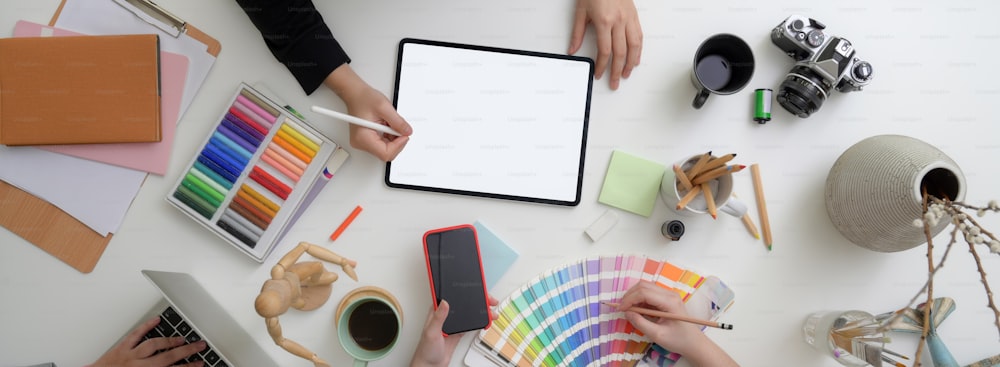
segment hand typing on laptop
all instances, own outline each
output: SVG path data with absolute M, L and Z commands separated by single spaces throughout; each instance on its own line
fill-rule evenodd
M 95 362 L 87 367 L 130 367 L 134 366 L 153 367 L 164 367 L 173 365 L 178 361 L 183 360 L 205 349 L 207 342 L 201 341 L 185 344 L 185 337 L 163 337 L 151 338 L 143 340 L 145 335 L 155 328 L 160 322 L 161 318 L 158 316 L 145 322 L 133 330 L 117 345 L 110 349 Z M 200 367 L 204 365 L 203 360 L 181 365 L 191 367 Z

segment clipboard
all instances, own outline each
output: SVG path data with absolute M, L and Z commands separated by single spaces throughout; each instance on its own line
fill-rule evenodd
M 415 132 L 404 150 L 392 161 L 386 163 L 385 182 L 388 187 L 567 206 L 579 205 L 581 197 L 590 107 L 593 85 L 594 63 L 590 58 L 567 55 L 407 38 L 399 43 L 394 100 L 398 112 L 408 120 Z
M 114 235 L 102 236 L 60 209 L 42 199 L 0 180 L 0 225 L 33 244 L 82 273 L 91 273 Z M 221 44 L 215 39 L 148 0 L 101 0 L 112 1 L 125 8 L 153 27 L 176 37 L 186 35 L 205 45 L 205 52 L 215 58 L 221 50 Z M 53 26 L 62 14 L 68 0 L 62 0 L 48 25 Z M 138 9 L 138 13 L 132 9 Z
M 217 58 L 221 50 L 221 42 L 203 32 L 199 29 L 161 7 L 157 4 L 149 0 L 105 0 L 114 2 L 128 10 L 151 25 L 166 32 L 175 38 L 185 34 L 206 45 L 206 52 Z M 68 0 L 61 0 L 60 4 L 54 14 L 48 25 L 53 27 L 59 18 Z

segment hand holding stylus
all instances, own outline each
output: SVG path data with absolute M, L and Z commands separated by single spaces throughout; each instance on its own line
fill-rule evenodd
M 370 86 L 355 73 L 347 63 L 336 68 L 323 82 L 345 102 L 348 114 L 371 123 L 368 127 L 363 127 L 356 123 L 352 123 L 350 128 L 351 136 L 350 143 L 352 147 L 368 152 L 384 161 L 391 161 L 400 153 L 407 143 L 413 128 L 397 112 L 385 95 Z M 384 126 L 389 132 L 381 128 L 377 131 L 370 127 L 374 125 Z

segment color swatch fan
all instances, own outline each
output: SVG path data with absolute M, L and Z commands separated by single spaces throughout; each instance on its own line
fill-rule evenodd
M 499 304 L 497 310 L 498 316 L 490 329 L 482 331 L 474 347 L 489 359 L 501 365 L 515 366 L 633 366 L 645 359 L 652 343 L 630 324 L 622 313 L 600 303 L 618 302 L 626 291 L 642 279 L 678 293 L 685 300 L 690 316 L 713 320 L 719 317 L 733 302 L 733 292 L 715 277 L 705 277 L 667 262 L 651 259 L 641 255 L 619 255 L 586 258 L 544 273 L 515 291 Z M 673 364 L 681 356 L 661 350 L 651 362 L 665 366 Z

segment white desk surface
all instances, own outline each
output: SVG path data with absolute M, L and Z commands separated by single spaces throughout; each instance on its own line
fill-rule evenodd
M 828 170 L 841 152 L 857 141 L 878 134 L 905 134 L 937 145 L 960 164 L 968 178 L 967 200 L 976 204 L 1000 197 L 1000 172 L 989 158 L 1000 155 L 994 111 L 1000 90 L 995 60 L 1000 56 L 1000 32 L 994 25 L 1000 3 L 988 1 L 921 3 L 903 1 L 879 2 L 724 1 L 714 2 L 638 1 L 644 36 L 642 63 L 615 93 L 601 79 L 594 87 L 582 202 L 578 207 L 561 207 L 390 189 L 382 183 L 383 164 L 358 150 L 264 264 L 255 263 L 164 202 L 164 198 L 240 81 L 263 82 L 293 106 L 326 105 L 342 109 L 343 103 L 327 89 L 306 97 L 283 66 L 275 61 L 250 22 L 233 1 L 163 0 L 159 3 L 222 42 L 222 53 L 180 126 L 167 176 L 150 176 L 93 273 L 82 274 L 4 229 L 0 236 L 0 365 L 24 365 L 52 361 L 63 367 L 93 362 L 157 300 L 157 292 L 139 273 L 144 268 L 192 273 L 281 366 L 309 366 L 273 344 L 251 305 L 272 265 L 298 241 L 312 241 L 359 261 L 360 281 L 338 280 L 329 303 L 309 314 L 293 310 L 281 317 L 284 333 L 338 366 L 350 361 L 336 340 L 332 314 L 342 295 L 360 285 L 376 285 L 388 289 L 402 301 L 406 320 L 397 349 L 373 366 L 402 366 L 409 360 L 431 304 L 419 238 L 428 229 L 483 220 L 522 255 L 495 288 L 500 299 L 538 273 L 585 256 L 633 252 L 648 254 L 722 278 L 736 291 L 736 302 L 724 318 L 736 330 L 707 332 L 744 366 L 837 366 L 802 342 L 801 324 L 807 313 L 827 309 L 893 310 L 908 301 L 927 278 L 924 247 L 893 254 L 874 253 L 851 244 L 833 228 L 824 208 L 823 187 Z M 568 48 L 574 1 L 363 1 L 316 2 L 325 18 L 354 61 L 352 65 L 371 85 L 387 94 L 392 94 L 397 41 L 411 37 L 560 53 Z M 649 219 L 618 210 L 620 221 L 606 237 L 594 244 L 582 232 L 609 207 L 596 202 L 613 148 L 665 163 L 708 150 L 739 153 L 736 162 L 761 164 L 775 241 L 773 253 L 749 236 L 739 220 L 727 216 L 686 219 L 687 232 L 681 241 L 667 244 L 658 231 L 661 223 L 676 216 L 660 202 Z M 769 31 L 792 12 L 814 17 L 828 25 L 828 32 L 853 40 L 859 56 L 874 64 L 876 78 L 863 93 L 834 94 L 813 117 L 799 120 L 775 104 L 773 121 L 761 126 L 752 121 L 752 89 L 776 87 L 793 63 L 769 41 Z M 933 294 L 954 297 L 959 308 L 938 331 L 961 364 L 970 363 L 1000 351 L 998 334 L 969 252 L 959 247 L 939 275 Z M 734 96 L 712 96 L 701 111 L 689 107 L 695 92 L 689 78 L 693 54 L 701 40 L 720 32 L 736 33 L 751 44 L 758 64 L 747 89 Z M 18 19 L 47 23 L 59 0 L 0 1 L 0 34 L 9 35 Z M 348 126 L 308 114 L 325 133 L 346 145 Z M 366 209 L 336 243 L 326 238 L 358 203 Z M 982 255 L 995 290 L 1000 290 L 1000 257 Z M 736 178 L 737 191 L 753 202 L 749 170 Z M 912 355 L 915 338 L 897 335 L 895 349 Z M 580 55 L 595 55 L 591 30 Z M 451 362 L 460 366 L 468 336 Z M 985 221 L 995 230 L 1000 222 L 994 215 Z

